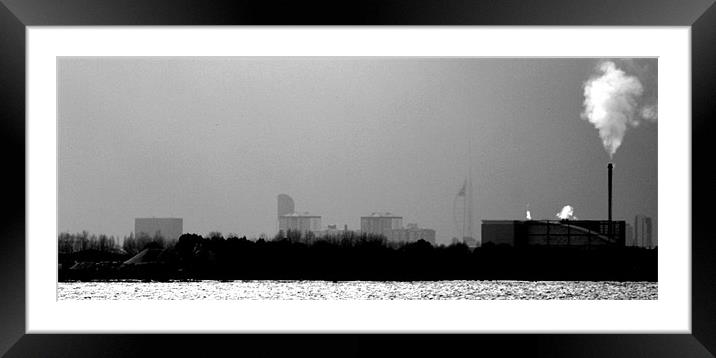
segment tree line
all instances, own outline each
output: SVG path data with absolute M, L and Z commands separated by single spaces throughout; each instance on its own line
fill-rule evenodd
M 158 237 L 133 239 L 127 247 L 135 253 L 147 248 L 153 249 L 151 259 L 138 265 L 108 265 L 100 277 L 106 279 L 133 278 L 171 279 L 270 280 L 447 280 L 501 279 L 506 280 L 577 280 L 656 281 L 657 265 L 657 250 L 627 247 L 615 248 L 583 249 L 548 247 L 533 247 L 517 248 L 489 245 L 473 249 L 462 243 L 435 246 L 423 240 L 407 243 L 390 242 L 382 235 L 348 232 L 324 236 L 306 235 L 298 231 L 278 232 L 273 238 L 249 239 L 232 234 L 225 238 L 220 232 L 212 232 L 205 236 L 194 234 L 184 234 L 175 241 L 166 241 Z M 121 260 L 126 260 L 134 255 L 124 248 Z
M 83 232 L 73 234 L 66 232 L 58 234 L 58 250 L 60 254 L 70 254 L 82 251 L 93 250 L 104 252 L 115 252 L 119 250 L 119 241 L 113 236 L 91 234 L 86 231 L 81 231 Z
M 123 254 L 134 255 L 148 247 L 157 248 L 165 248 L 174 244 L 169 242 L 158 232 L 151 236 L 143 233 L 135 237 L 133 233 L 120 239 L 114 236 L 109 236 L 102 234 L 92 234 L 87 231 L 83 231 L 79 233 L 62 232 L 58 236 L 58 252 L 61 254 L 71 254 L 86 251 L 95 251 L 100 253 Z

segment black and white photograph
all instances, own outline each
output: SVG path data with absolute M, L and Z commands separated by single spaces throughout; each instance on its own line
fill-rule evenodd
M 0 80 L 6 212 L 0 249 L 0 357 L 70 357 L 245 356 L 448 356 L 470 352 L 508 357 L 713 357 L 716 347 L 714 242 L 708 225 L 714 200 L 710 158 L 716 84 L 716 5 L 713 0 L 599 1 L 457 1 L 449 0 L 328 2 L 324 1 L 96 1 L 0 0 Z
M 303 57 L 299 56 L 233 57 L 79 57 L 61 56 L 57 58 L 57 293 L 58 301 L 95 300 L 658 300 L 658 57 Z

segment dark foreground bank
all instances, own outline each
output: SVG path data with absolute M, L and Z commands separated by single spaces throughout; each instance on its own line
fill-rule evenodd
M 481 280 L 597 281 L 657 281 L 657 249 L 612 246 L 575 248 L 538 246 L 518 248 L 497 246 L 485 246 L 473 249 L 463 244 L 436 247 L 425 241 L 398 245 L 387 243 L 382 236 L 360 235 L 319 239 L 290 237 L 256 241 L 233 237 L 225 239 L 217 234 L 207 238 L 192 234 L 186 234 L 174 243 L 166 244 L 148 243 L 141 251 L 134 253 L 118 251 L 84 250 L 59 255 L 59 281 L 75 281 L 131 279 L 154 280 L 353 280 L 380 281 Z

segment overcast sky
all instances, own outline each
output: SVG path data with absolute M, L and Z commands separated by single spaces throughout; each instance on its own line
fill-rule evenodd
M 565 205 L 572 205 L 579 219 L 607 219 L 606 167 L 610 159 L 594 126 L 582 118 L 585 82 L 594 74 L 598 59 L 361 58 L 58 58 L 58 160 L 59 230 L 124 236 L 133 231 L 134 217 L 182 217 L 185 231 L 203 234 L 213 231 L 251 236 L 277 231 L 276 196 L 283 192 L 293 197 L 297 210 L 322 216 L 323 225 L 336 224 L 358 230 L 361 216 L 384 210 L 403 216 L 405 222 L 436 229 L 439 244 L 458 236 L 453 219 L 453 201 L 472 166 L 476 236 L 481 219 L 524 219 L 527 204 L 534 219 L 552 218 Z M 657 123 L 646 123 L 629 129 L 614 157 L 614 218 L 633 222 L 635 213 L 651 216 L 657 225 Z M 642 79 L 647 95 L 656 95 L 656 60 L 616 62 Z

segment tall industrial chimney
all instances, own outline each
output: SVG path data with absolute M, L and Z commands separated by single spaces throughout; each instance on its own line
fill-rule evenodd
M 610 226 L 611 226 L 612 218 L 612 178 L 613 164 L 609 162 L 607 167 L 608 169 L 608 221 L 610 222 Z

